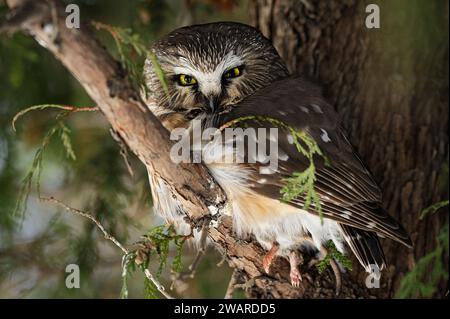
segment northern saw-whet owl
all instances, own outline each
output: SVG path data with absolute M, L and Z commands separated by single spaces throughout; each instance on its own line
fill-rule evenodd
M 305 198 L 301 196 L 282 202 L 280 193 L 288 178 L 308 168 L 310 163 L 293 142 L 293 138 L 286 126 L 278 134 L 278 167 L 274 169 L 261 169 L 267 159 L 259 158 L 252 162 L 242 163 L 229 163 L 217 158 L 205 164 L 225 192 L 229 201 L 234 230 L 238 236 L 254 235 L 256 239 L 268 252 L 263 259 L 263 266 L 268 273 L 272 259 L 278 255 L 289 259 L 291 267 L 290 277 L 293 285 L 298 285 L 301 276 L 298 270 L 297 250 L 305 248 L 320 252 L 330 240 L 342 254 L 349 248 L 369 273 L 374 265 L 381 270 L 385 267 L 385 258 L 378 237 L 390 238 L 410 247 L 411 241 L 403 228 L 381 208 L 381 192 L 369 172 L 360 160 L 345 136 L 338 114 L 324 98 L 318 87 L 302 78 L 289 75 L 285 64 L 269 40 L 254 28 L 240 23 L 222 22 L 185 27 L 175 30 L 154 44 L 152 49 L 165 76 L 167 86 L 165 90 L 151 61 L 146 61 L 144 72 L 150 96 L 157 103 L 148 106 L 169 131 L 178 128 L 191 128 L 194 119 L 202 121 L 203 126 L 219 128 L 233 121 L 239 127 L 239 118 L 271 118 L 269 122 L 257 120 L 245 121 L 245 127 L 270 127 L 275 120 L 306 133 L 316 144 L 324 155 L 313 157 L 315 172 L 314 188 L 320 201 L 321 219 L 314 204 L 305 209 Z M 174 223 L 183 231 L 188 231 L 188 226 L 185 222 L 183 209 L 163 181 L 153 172 L 148 172 L 156 211 L 170 223 Z

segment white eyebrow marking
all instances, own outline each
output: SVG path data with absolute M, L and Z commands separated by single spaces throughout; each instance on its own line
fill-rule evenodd
M 351 217 L 352 213 L 350 211 L 344 210 L 343 213 L 344 214 L 343 217 L 347 219 L 351 219 Z

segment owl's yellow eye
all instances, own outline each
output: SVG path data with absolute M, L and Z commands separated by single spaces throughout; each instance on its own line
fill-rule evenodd
M 227 71 L 223 74 L 223 78 L 227 79 L 239 77 L 242 73 L 242 67 L 236 67 Z
M 197 84 L 197 80 L 193 77 L 189 75 L 183 74 L 182 74 L 178 76 L 178 81 L 179 85 L 184 86 L 189 86 Z

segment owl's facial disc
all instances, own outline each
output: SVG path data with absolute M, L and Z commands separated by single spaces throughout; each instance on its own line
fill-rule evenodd
M 155 115 L 159 117 L 167 127 L 187 127 L 193 119 L 214 120 L 215 116 L 224 110 L 228 110 L 258 90 L 289 74 L 285 64 L 270 41 L 254 28 L 243 24 L 231 22 L 216 22 L 218 23 L 205 24 L 183 27 L 173 31 L 152 45 L 152 50 L 155 54 L 160 68 L 163 72 L 167 81 L 160 82 L 160 72 L 155 68 L 151 59 L 146 59 L 145 72 L 146 83 L 149 89 L 150 99 L 149 107 Z
M 190 108 L 199 109 L 207 113 L 212 113 L 217 112 L 227 103 L 226 99 L 230 97 L 230 93 L 229 89 L 237 82 L 244 72 L 245 66 L 242 60 L 231 52 L 226 55 L 214 68 L 200 70 L 193 65 L 186 59 L 182 57 L 179 58 L 179 66 L 173 67 L 173 80 L 178 90 L 180 90 L 186 95 L 190 95 L 194 103 Z

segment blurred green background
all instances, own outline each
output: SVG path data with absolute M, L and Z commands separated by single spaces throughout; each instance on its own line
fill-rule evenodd
M 39 202 L 37 194 L 36 173 L 24 214 L 13 214 L 25 178 L 30 171 L 34 157 L 48 131 L 57 124 L 57 111 L 47 109 L 26 114 L 17 122 L 17 133 L 12 130 L 11 121 L 16 113 L 30 106 L 48 103 L 77 106 L 94 106 L 92 101 L 65 68 L 31 38 L 20 34 L 10 37 L 0 36 L 0 298 L 119 298 L 122 283 L 121 272 L 121 251 L 103 238 L 102 234 L 89 221 L 61 210 L 49 203 Z M 96 216 L 108 230 L 123 243 L 132 244 L 151 228 L 162 223 L 152 212 L 151 198 L 145 168 L 134 158 L 130 158 L 135 177 L 131 177 L 120 154 L 120 149 L 109 133 L 109 125 L 100 113 L 74 113 L 63 119 L 76 157 L 75 161 L 66 154 L 61 134 L 53 135 L 43 155 L 40 183 L 41 196 L 54 196 L 69 205 L 89 212 Z M 224 20 L 248 22 L 247 1 L 221 0 L 188 0 L 184 1 L 140 0 L 125 1 L 97 0 L 70 0 L 80 6 L 82 24 L 92 20 L 123 28 L 130 28 L 149 44 L 155 39 L 171 30 L 184 25 Z M 210 250 L 200 266 L 196 278 L 172 293 L 181 297 L 223 298 L 231 273 L 227 265 L 216 267 L 221 258 L 217 252 Z M 128 280 L 129 298 L 146 297 L 142 272 L 136 271 Z M 80 289 L 69 289 L 65 287 L 66 264 L 79 264 L 81 272 Z M 96 36 L 117 56 L 116 49 L 110 35 L 100 30 Z M 185 246 L 183 253 L 183 264 L 185 269 L 192 258 L 192 250 Z M 168 268 L 162 275 L 162 281 L 170 285 Z M 0 15 L 7 11 L 4 1 L 0 0 Z

